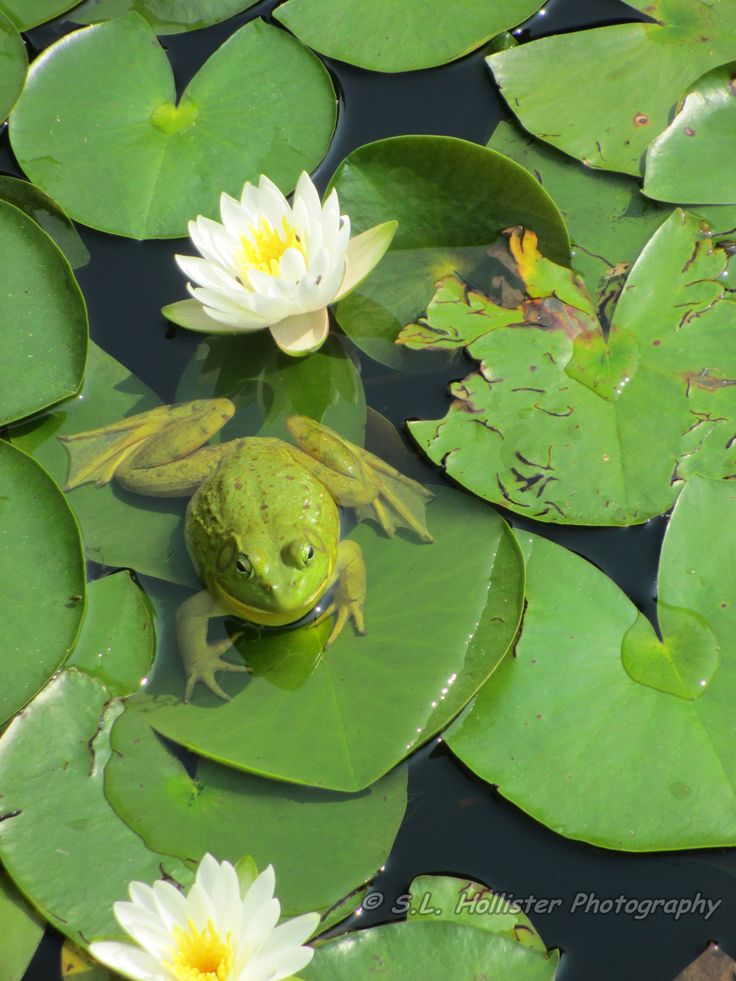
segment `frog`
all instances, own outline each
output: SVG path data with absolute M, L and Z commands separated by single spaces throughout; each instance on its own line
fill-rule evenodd
M 218 672 L 248 672 L 248 665 L 224 658 L 238 636 L 209 640 L 210 620 L 231 615 L 262 628 L 279 628 L 298 622 L 314 611 L 331 590 L 331 598 L 310 624 L 314 626 L 333 618 L 325 649 L 334 643 L 350 620 L 358 634 L 365 634 L 366 567 L 359 543 L 340 534 L 340 508 L 353 508 L 357 521 L 374 520 L 389 538 L 402 527 L 426 544 L 434 541 L 426 525 L 426 505 L 432 493 L 376 455 L 347 440 L 322 423 L 302 415 L 289 415 L 285 425 L 292 442 L 273 436 L 245 436 L 218 443 L 209 441 L 232 419 L 236 408 L 230 399 L 218 397 L 160 406 L 86 432 L 59 437 L 70 456 L 66 492 L 89 482 L 101 487 L 113 480 L 128 491 L 152 497 L 189 497 L 184 520 L 185 544 L 204 589 L 184 600 L 176 614 L 177 640 L 186 675 L 184 701 L 189 701 L 199 682 L 224 701 L 230 698 L 217 680 Z

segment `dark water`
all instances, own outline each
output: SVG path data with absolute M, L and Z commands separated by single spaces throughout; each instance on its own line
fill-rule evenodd
M 437 740 L 412 759 L 408 812 L 388 863 L 373 888 L 384 897 L 380 905 L 360 918 L 364 925 L 398 917 L 390 911 L 415 875 L 434 872 L 473 877 L 520 899 L 562 899 L 552 913 L 531 915 L 548 946 L 562 948 L 561 981 L 668 981 L 714 939 L 736 956 L 736 853 L 717 851 L 635 856 L 614 853 L 565 840 L 531 820 L 463 769 Z M 181 292 L 181 276 L 171 259 L 176 242 L 136 243 L 81 229 L 93 260 L 77 274 L 88 302 L 94 339 L 152 387 L 166 401 L 172 401 L 179 378 L 198 340 L 195 336 L 166 329 L 157 311 Z M 485 143 L 505 110 L 479 52 L 453 65 L 428 71 L 382 76 L 328 60 L 341 98 L 341 111 L 335 141 L 316 175 L 323 188 L 340 160 L 355 147 L 379 138 L 406 133 L 446 134 Z M 639 528 L 597 530 L 536 527 L 537 531 L 588 557 L 614 579 L 643 611 L 652 613 L 658 554 L 665 522 L 661 518 Z M 431 418 L 445 414 L 447 378 L 420 376 L 398 386 L 395 372 L 363 358 L 363 374 L 369 403 L 400 427 L 408 416 Z M 520 32 L 522 41 L 554 32 L 637 17 L 618 0 L 550 0 L 544 15 L 538 15 Z M 269 0 L 220 26 L 163 40 L 182 88 L 207 57 L 242 23 L 258 15 L 267 15 L 276 2 Z M 691 898 L 697 893 L 722 903 L 707 922 L 702 915 L 684 915 L 678 920 L 660 912 L 639 920 L 624 913 L 594 914 L 594 899 Z M 27 981 L 48 981 L 59 977 L 57 940 L 47 939 L 28 970 Z M 31 32 L 30 42 L 39 51 L 69 27 L 51 24 Z M 5 133 L 0 136 L 0 170 L 17 173 Z

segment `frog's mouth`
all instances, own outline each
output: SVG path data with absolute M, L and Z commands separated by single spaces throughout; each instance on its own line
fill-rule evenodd
M 265 626 L 283 626 L 298 621 L 313 609 L 326 587 L 323 583 L 302 606 L 285 611 L 267 610 L 262 608 L 250 606 L 227 592 L 220 583 L 214 581 L 209 586 L 209 591 L 224 610 L 249 622 Z

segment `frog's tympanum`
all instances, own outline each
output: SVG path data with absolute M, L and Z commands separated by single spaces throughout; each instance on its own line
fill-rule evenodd
M 187 675 L 186 700 L 199 680 L 224 699 L 228 697 L 215 678 L 216 671 L 244 671 L 248 669 L 222 658 L 232 641 L 209 642 L 208 625 L 212 616 L 235 615 L 258 625 L 279 626 L 295 622 L 310 612 L 334 583 L 333 599 L 314 623 L 336 614 L 328 645 L 334 641 L 350 617 L 359 633 L 364 633 L 365 566 L 359 544 L 340 538 L 338 505 L 354 508 L 358 519 L 375 518 L 390 537 L 399 526 L 409 528 L 424 541 L 433 541 L 425 525 L 425 503 L 432 494 L 382 460 L 308 418 L 294 415 L 286 422 L 297 447 L 276 438 L 250 437 L 219 444 L 204 445 L 232 416 L 235 408 L 228 399 L 211 399 L 157 408 L 98 429 L 63 438 L 71 458 L 68 490 L 93 480 L 101 487 L 114 477 L 125 489 L 151 496 L 192 496 L 186 512 L 185 531 L 188 550 L 206 589 L 185 601 L 177 613 L 177 636 Z

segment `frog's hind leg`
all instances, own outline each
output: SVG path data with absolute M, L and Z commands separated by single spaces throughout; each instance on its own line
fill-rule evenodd
M 339 505 L 355 509 L 358 519 L 372 518 L 376 520 L 390 537 L 400 526 L 413 530 L 424 542 L 434 541 L 426 526 L 426 503 L 434 495 L 419 483 L 401 473 L 382 459 L 344 439 L 330 429 L 304 416 L 292 416 L 287 421 L 288 429 L 305 457 L 299 456 L 299 462 L 310 470 L 330 491 Z
M 102 487 L 115 477 L 120 484 L 131 490 L 151 496 L 175 496 L 191 494 L 207 475 L 222 454 L 222 446 L 203 446 L 212 435 L 221 429 L 234 413 L 234 405 L 227 399 L 219 398 L 161 406 L 96 429 L 60 438 L 68 452 L 70 460 L 69 478 L 65 488 L 69 490 L 91 481 Z

